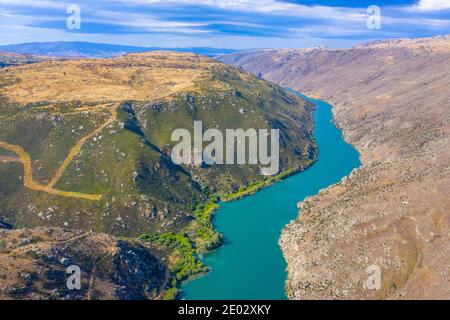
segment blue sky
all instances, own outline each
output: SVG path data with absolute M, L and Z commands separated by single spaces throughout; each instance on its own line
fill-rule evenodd
M 8 44 L 39 41 L 85 41 L 143 46 L 176 47 L 194 47 L 204 46 L 220 48 L 246 49 L 276 47 L 309 47 L 313 46 L 346 47 L 362 42 L 381 39 L 405 37 L 421 37 L 445 34 L 450 34 L 450 0 L 360 0 L 356 1 L 320 0 L 102 0 L 98 1 L 80 0 L 0 0 L 0 44 Z M 80 7 L 81 29 L 69 30 L 66 23 L 68 16 L 67 9 L 72 3 Z M 367 8 L 371 5 L 378 5 L 381 9 L 381 29 L 368 29 L 367 24 L 368 15 Z

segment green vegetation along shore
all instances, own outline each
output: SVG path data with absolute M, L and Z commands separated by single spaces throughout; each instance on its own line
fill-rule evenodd
M 182 282 L 210 271 L 199 258 L 199 254 L 205 253 L 218 248 L 223 244 L 223 235 L 218 232 L 214 227 L 213 222 L 214 214 L 219 208 L 219 201 L 228 202 L 239 200 L 256 193 L 262 189 L 291 176 L 306 169 L 313 164 L 316 160 L 311 160 L 308 166 L 295 169 L 289 169 L 273 177 L 266 177 L 261 181 L 248 186 L 239 188 L 237 192 L 230 194 L 218 195 L 214 195 L 210 197 L 207 203 L 198 205 L 194 214 L 195 219 L 191 222 L 186 231 L 178 233 L 169 233 L 158 235 L 145 234 L 140 236 L 139 239 L 146 242 L 153 243 L 164 246 L 171 251 L 168 266 L 175 276 L 170 287 L 164 297 L 165 300 L 175 300 L 180 292 L 179 288 Z

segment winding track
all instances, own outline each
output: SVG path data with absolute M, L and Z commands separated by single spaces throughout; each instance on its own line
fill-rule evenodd
M 14 153 L 19 157 L 19 161 L 23 164 L 24 170 L 24 186 L 32 190 L 45 192 L 50 194 L 67 197 L 89 200 L 94 201 L 98 201 L 102 199 L 102 195 L 98 194 L 86 194 L 78 192 L 61 191 L 61 190 L 54 189 L 55 184 L 59 181 L 63 174 L 74 158 L 79 152 L 84 144 L 90 139 L 99 133 L 115 121 L 117 117 L 117 110 L 120 104 L 116 104 L 110 108 L 111 115 L 106 122 L 92 132 L 78 140 L 76 144 L 71 149 L 61 165 L 58 169 L 48 185 L 43 185 L 37 182 L 33 179 L 32 164 L 30 155 L 21 147 L 17 145 L 13 145 L 3 141 L 0 141 L 0 147 Z

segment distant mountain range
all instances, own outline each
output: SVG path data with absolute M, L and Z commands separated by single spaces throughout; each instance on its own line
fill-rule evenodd
M 63 57 L 72 58 L 105 58 L 118 56 L 130 53 L 137 53 L 149 51 L 157 51 L 161 50 L 165 51 L 188 52 L 214 57 L 223 54 L 228 54 L 236 52 L 238 50 L 226 49 L 221 49 L 205 47 L 177 48 L 147 47 L 130 46 L 85 42 L 38 42 L 34 43 L 26 43 L 0 46 L 0 51 L 19 54 L 27 54 L 45 56 Z

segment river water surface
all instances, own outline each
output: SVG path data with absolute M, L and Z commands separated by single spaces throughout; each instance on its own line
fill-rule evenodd
M 341 132 L 332 122 L 333 118 L 330 105 L 325 102 L 305 97 L 299 93 L 293 92 L 316 104 L 316 110 L 314 114 L 315 127 L 314 134 L 319 150 L 318 161 L 307 170 L 264 189 L 252 196 L 233 202 L 220 204 L 220 208 L 215 215 L 215 226 L 226 238 L 223 246 L 203 257 L 203 262 L 211 268 L 211 272 L 201 277 L 185 283 L 182 288 L 182 298 L 188 300 L 207 299 L 242 300 L 279 300 L 286 299 L 284 288 L 286 277 L 286 264 L 278 243 L 282 229 L 292 220 L 298 216 L 297 203 L 309 196 L 317 194 L 320 190 L 338 182 L 356 168 L 360 166 L 359 154 L 354 147 L 344 141 Z

